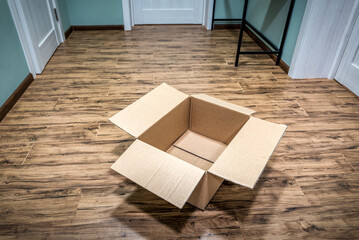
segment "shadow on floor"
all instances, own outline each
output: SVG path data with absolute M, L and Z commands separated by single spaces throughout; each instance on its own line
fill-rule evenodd
M 245 222 L 253 203 L 256 203 L 256 197 L 266 183 L 266 177 L 272 169 L 267 168 L 254 190 L 225 181 L 207 207 L 204 211 L 198 209 L 187 203 L 182 210 L 179 209 L 158 197 L 145 189 L 126 179 L 123 185 L 130 185 L 136 190 L 123 194 L 120 190 L 118 194 L 126 196 L 124 203 L 118 206 L 112 214 L 112 216 L 132 230 L 141 235 L 147 238 L 157 237 L 158 232 L 170 233 L 178 235 L 185 234 L 190 234 L 199 237 L 208 232 L 207 226 L 211 232 L 222 234 L 226 231 L 240 231 L 241 224 Z M 147 228 L 153 225 L 156 229 L 150 233 Z M 212 226 L 214 222 L 219 226 Z

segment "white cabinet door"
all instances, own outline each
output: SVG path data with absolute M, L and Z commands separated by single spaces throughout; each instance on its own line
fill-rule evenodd
M 33 47 L 32 50 L 32 54 L 36 56 L 36 59 L 33 59 L 35 67 L 37 73 L 41 73 L 45 66 L 60 43 L 60 41 L 58 38 L 55 27 L 55 19 L 53 2 L 50 0 L 28 0 L 24 1 L 18 0 L 16 2 L 17 9 L 21 11 L 20 17 L 27 28 L 28 40 Z
M 137 24 L 202 24 L 203 20 L 203 14 L 204 0 L 133 0 L 132 2 L 134 17 L 134 23 Z
M 338 71 L 335 77 L 335 79 L 345 86 L 358 96 L 359 96 L 359 18 L 357 13 L 357 18 L 351 34 L 346 48 L 342 59 L 340 63 Z

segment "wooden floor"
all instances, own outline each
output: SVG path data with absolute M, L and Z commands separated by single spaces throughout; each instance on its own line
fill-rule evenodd
M 242 56 L 239 69 L 233 66 L 238 30 L 224 30 L 206 31 L 198 26 L 141 26 L 131 32 L 117 31 L 100 31 L 74 32 L 58 49 L 46 67 L 0 124 L 0 239 L 14 238 L 25 239 L 76 239 L 99 239 L 125 237 L 132 239 L 172 239 L 176 238 L 199 239 L 359 239 L 359 100 L 333 80 L 321 79 L 292 80 L 267 56 Z M 111 170 L 110 167 L 132 142 L 133 138 L 109 122 L 108 118 L 162 82 L 169 84 L 188 94 L 205 93 L 256 110 L 255 116 L 275 122 L 289 125 L 287 131 L 254 190 L 248 189 L 225 181 L 206 209 L 202 211 L 186 204 L 183 210 L 179 210 Z M 246 50 L 260 49 L 246 34 L 243 42 Z

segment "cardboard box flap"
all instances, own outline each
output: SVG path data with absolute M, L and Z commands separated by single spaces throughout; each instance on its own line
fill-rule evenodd
M 164 83 L 159 86 L 142 97 L 121 111 L 110 118 L 109 120 L 119 127 L 127 132 L 133 136 L 137 138 L 150 127 L 179 104 L 189 97 L 189 96 L 168 85 Z
M 204 101 L 212 103 L 226 108 L 235 111 L 248 115 L 251 115 L 256 112 L 255 111 L 251 109 L 247 108 L 234 104 L 218 99 L 208 95 L 203 94 L 200 94 L 196 95 L 192 95 L 192 97 L 203 100 Z
M 209 172 L 230 181 L 253 189 L 258 180 L 266 164 L 280 140 L 285 131 L 287 126 L 273 123 L 253 117 L 251 117 L 230 143 L 209 170 Z
M 139 140 L 136 140 L 120 157 L 112 166 L 111 168 L 122 175 L 179 208 L 182 208 L 203 176 L 205 171 L 158 149 L 150 145 Z

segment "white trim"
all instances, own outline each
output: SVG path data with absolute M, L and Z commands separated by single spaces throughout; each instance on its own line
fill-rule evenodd
M 348 36 L 347 35 L 350 30 L 350 21 L 352 21 L 353 10 L 359 0 L 348 0 L 344 1 L 330 0 L 323 1 L 321 0 L 308 0 L 302 23 L 298 37 L 289 72 L 289 76 L 292 78 L 333 78 L 338 68 L 339 63 L 344 51 Z
M 131 31 L 132 27 L 132 19 L 131 15 L 133 15 L 131 9 L 131 4 L 130 0 L 122 0 L 123 17 L 124 23 L 124 30 L 127 31 Z
M 359 11 L 359 0 L 356 0 L 349 16 L 348 23 L 345 28 L 343 36 L 339 45 L 338 48 L 336 55 L 331 68 L 329 72 L 328 77 L 330 79 L 334 79 L 336 74 L 339 70 L 339 66 L 344 54 L 347 45 L 352 31 Z
M 133 26 L 134 26 L 134 16 L 133 1 L 135 0 L 122 0 L 122 10 L 124 22 L 124 27 L 125 31 L 131 31 Z M 211 30 L 212 20 L 212 16 L 214 0 L 204 0 L 202 1 L 203 7 L 203 12 L 202 25 L 206 27 L 207 30 Z
M 27 41 L 25 33 L 21 23 L 20 17 L 18 12 L 14 1 L 12 0 L 8 0 L 8 4 L 13 18 L 14 23 L 18 33 L 20 41 L 25 57 L 30 73 L 34 76 L 32 77 L 36 78 L 36 69 L 33 62 L 32 58 L 32 54 L 28 44 Z
M 135 26 L 134 21 L 135 23 L 134 18 L 134 14 L 135 16 L 134 11 L 134 7 L 133 7 L 134 5 L 133 1 L 135 0 L 130 0 L 130 4 L 131 10 L 130 8 L 131 18 L 131 27 L 134 27 Z
M 207 0 L 203 0 L 202 6 L 203 5 L 202 20 L 202 26 L 205 26 L 205 21 L 207 14 L 207 10 L 206 12 L 207 8 Z
M 299 67 L 301 59 L 300 60 L 300 55 L 301 49 L 303 49 L 304 42 L 304 38 L 308 31 L 308 26 L 309 26 L 308 22 L 310 18 L 311 18 L 314 0 L 308 0 L 305 11 L 303 16 L 301 25 L 296 44 L 292 58 L 288 74 L 291 78 L 295 78 L 300 74 L 299 71 Z
M 42 72 L 41 65 L 40 63 L 42 59 L 41 58 L 34 47 L 35 44 L 33 42 L 31 37 L 30 30 L 29 26 L 26 20 L 24 11 L 28 9 L 23 9 L 21 2 L 20 1 L 22 0 L 14 0 L 15 5 L 20 21 L 19 23 L 21 24 L 24 34 L 25 40 L 24 44 L 27 44 L 27 46 L 30 51 L 32 63 L 35 67 L 36 73 L 40 73 Z
M 359 26 L 359 8 L 358 4 L 355 9 L 355 13 L 351 23 L 350 31 L 348 34 L 348 40 L 342 58 L 339 63 L 338 69 L 334 77 L 339 82 L 345 86 L 349 89 L 354 93 L 359 96 L 359 89 L 358 82 L 356 83 L 353 81 L 358 70 L 353 70 L 358 68 L 355 62 L 358 51 L 358 41 L 357 41 L 359 34 L 358 28 Z M 359 78 L 354 79 L 358 80 Z
M 61 14 L 59 9 L 57 0 L 52 0 L 52 4 L 53 6 L 56 10 L 58 18 L 58 21 L 55 20 L 55 28 L 57 35 L 59 38 L 60 43 L 63 43 L 65 40 L 65 34 L 64 36 L 65 29 L 63 29 L 62 22 Z M 55 19 L 55 16 L 53 16 L 53 19 Z M 53 12 L 52 14 L 54 14 Z
M 212 20 L 213 10 L 214 0 L 205 0 L 204 11 L 205 12 L 203 21 L 203 25 L 205 26 L 207 30 L 211 30 L 212 24 Z

